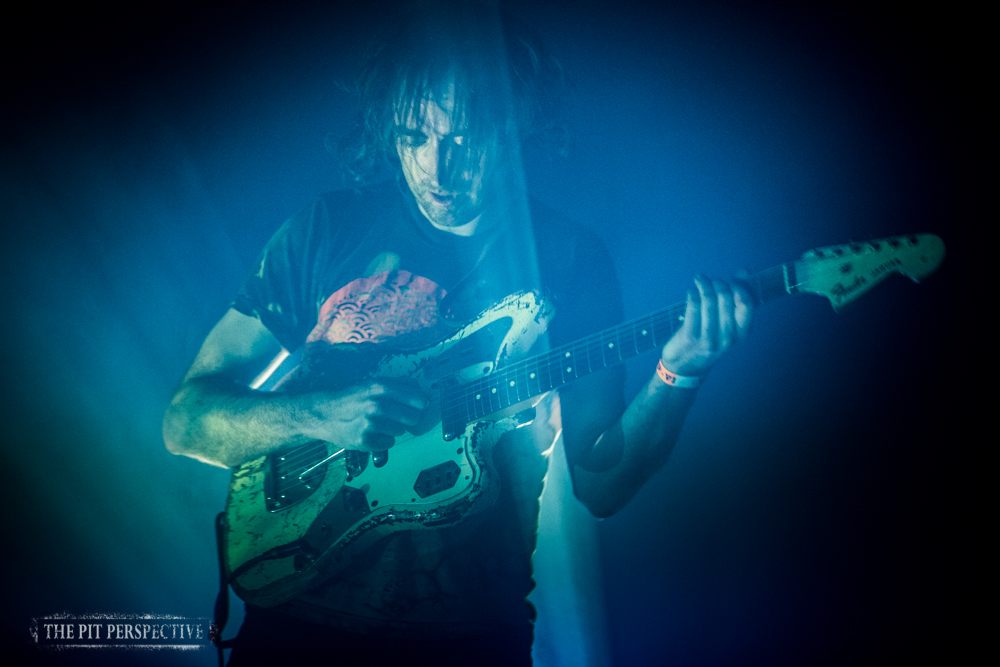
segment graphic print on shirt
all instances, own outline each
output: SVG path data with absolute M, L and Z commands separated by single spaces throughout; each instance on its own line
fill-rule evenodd
M 422 338 L 431 336 L 424 344 L 432 342 L 439 324 L 438 307 L 446 292 L 432 281 L 405 271 L 394 270 L 367 278 L 357 279 L 332 294 L 321 307 L 317 324 L 306 340 L 306 348 L 319 342 L 328 344 L 369 342 L 383 343 L 391 340 L 395 346 L 407 346 L 416 334 L 423 333 Z
M 439 315 L 439 306 L 447 292 L 433 281 L 403 270 L 391 270 L 380 274 L 352 281 L 329 296 L 320 309 L 317 323 L 307 338 L 303 350 L 302 363 L 289 379 L 297 389 L 328 388 L 347 385 L 368 376 L 386 351 L 377 347 L 384 344 L 398 350 L 423 348 L 435 342 L 452 330 Z

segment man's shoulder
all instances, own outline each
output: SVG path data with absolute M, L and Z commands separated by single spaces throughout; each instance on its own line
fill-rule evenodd
M 529 202 L 535 238 L 541 252 L 552 251 L 567 258 L 578 253 L 586 255 L 606 254 L 606 248 L 601 238 L 593 229 L 534 197 L 530 197 Z
M 316 198 L 306 210 L 321 210 L 323 214 L 333 219 L 347 217 L 353 212 L 361 212 L 367 215 L 374 213 L 383 212 L 387 213 L 398 210 L 400 197 L 398 186 L 393 180 L 386 181 L 330 191 Z
M 564 213 L 533 196 L 528 196 L 528 202 L 533 222 L 536 228 L 545 229 L 575 233 L 579 230 L 585 230 L 584 226 Z
M 293 237 L 312 237 L 317 235 L 321 238 L 333 234 L 350 234 L 352 229 L 357 228 L 370 230 L 381 221 L 391 222 L 400 215 L 399 191 L 393 180 L 373 184 L 330 191 L 315 197 L 292 216 L 286 220 L 279 235 L 289 235 Z

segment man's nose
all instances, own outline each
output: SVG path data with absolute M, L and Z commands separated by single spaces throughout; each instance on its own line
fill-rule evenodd
M 453 142 L 445 141 L 432 141 L 428 147 L 425 165 L 426 173 L 434 185 L 446 188 L 451 187 L 455 159 Z

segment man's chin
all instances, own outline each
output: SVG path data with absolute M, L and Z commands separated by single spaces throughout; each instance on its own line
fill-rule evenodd
M 478 211 L 474 213 L 469 212 L 457 207 L 444 207 L 431 203 L 426 204 L 421 203 L 419 207 L 425 218 L 431 222 L 434 226 L 444 228 L 451 228 L 460 227 L 474 220 L 479 215 Z

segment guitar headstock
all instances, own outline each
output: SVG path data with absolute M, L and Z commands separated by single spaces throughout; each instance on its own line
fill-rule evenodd
M 898 273 L 918 282 L 932 273 L 938 268 L 945 255 L 945 245 L 938 236 L 931 234 L 915 234 L 814 249 L 806 252 L 801 259 L 794 262 L 796 284 L 791 286 L 795 291 L 821 294 L 829 299 L 835 311 L 840 310 L 889 276 Z

